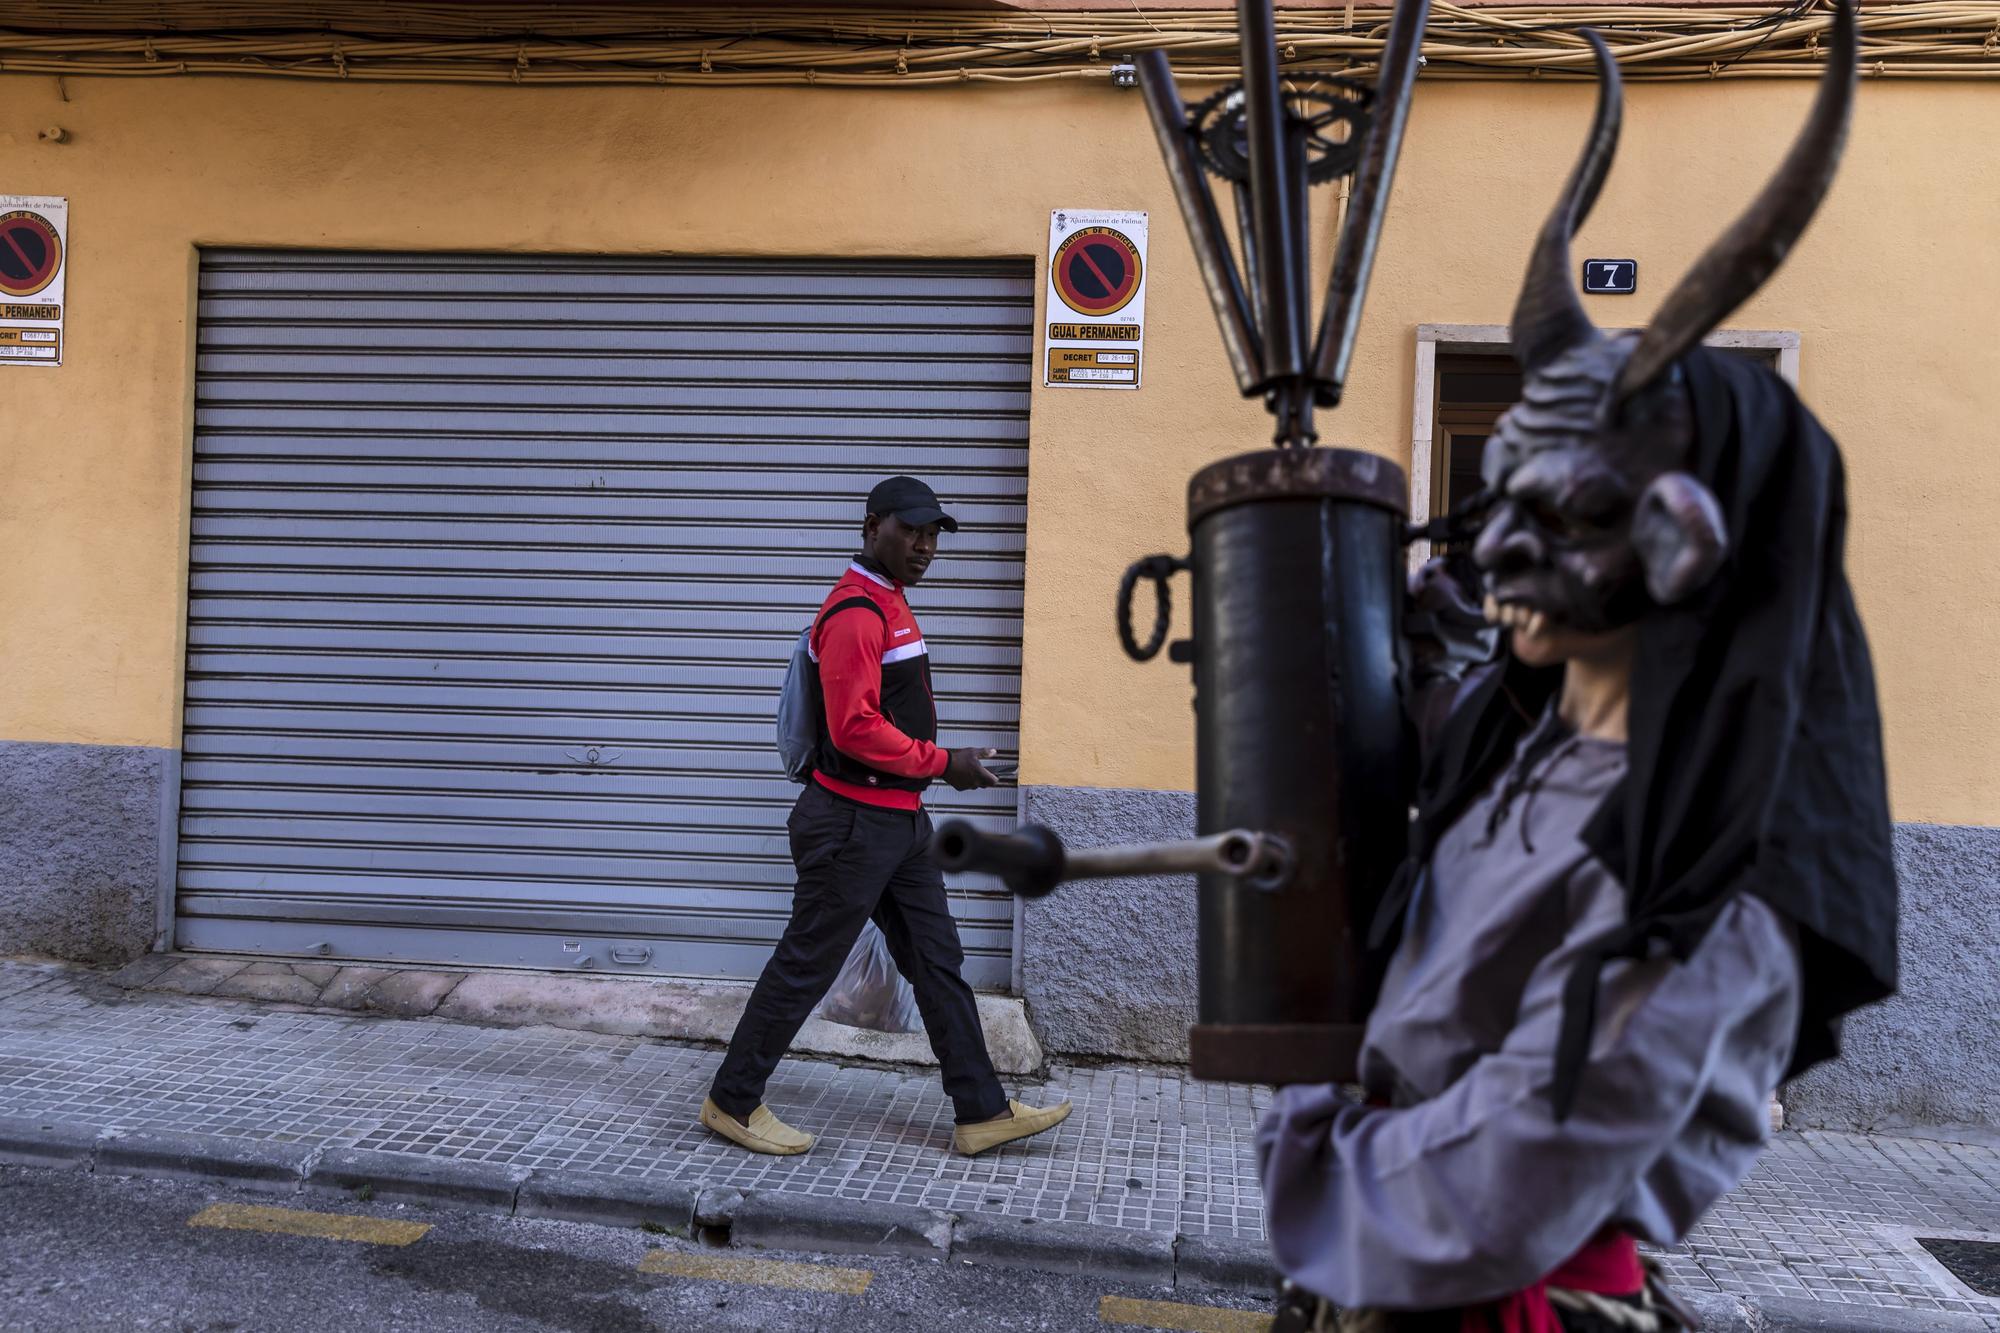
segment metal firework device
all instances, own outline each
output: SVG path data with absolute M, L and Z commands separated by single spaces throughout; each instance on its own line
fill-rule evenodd
M 1199 880 L 1199 1000 L 1190 1061 L 1197 1078 L 1274 1083 L 1350 1080 L 1371 992 L 1362 945 L 1373 906 L 1404 855 L 1407 824 L 1404 725 L 1399 686 L 1407 487 L 1402 469 L 1371 452 L 1317 446 L 1314 412 L 1340 403 L 1416 76 L 1429 0 L 1400 0 L 1373 86 L 1330 73 L 1281 68 L 1270 0 L 1239 0 L 1242 80 L 1190 109 L 1179 98 L 1165 53 L 1149 52 L 1136 59 L 1139 83 L 1241 394 L 1263 399 L 1274 418 L 1274 447 L 1229 457 L 1194 474 L 1188 488 L 1189 556 L 1150 556 L 1128 569 L 1118 595 L 1118 632 L 1129 656 L 1150 661 L 1166 645 L 1173 574 L 1193 576 L 1193 639 L 1172 645 L 1171 659 L 1194 668 L 1199 838 L 1187 841 L 1072 851 L 1040 827 L 994 837 L 958 820 L 940 827 L 935 854 L 945 869 L 995 871 L 1018 893 L 1039 897 L 1069 879 L 1194 872 Z M 1320 322 L 1311 326 L 1308 188 L 1351 178 Z M 1131 600 L 1142 582 L 1154 588 L 1155 623 L 1143 644 L 1131 629 Z M 1228 182 L 1236 235 L 1233 249 L 1210 180 Z

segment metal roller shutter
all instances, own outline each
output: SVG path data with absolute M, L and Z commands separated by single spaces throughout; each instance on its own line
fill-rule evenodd
M 783 824 L 792 797 L 771 743 L 775 700 L 789 647 L 856 545 L 861 497 L 878 477 L 905 470 L 929 478 L 966 525 L 913 600 L 932 647 L 945 737 L 1016 752 L 1033 270 L 1026 262 L 667 260 L 208 251 L 201 264 L 188 666 L 178 880 L 178 944 L 189 949 L 726 977 L 754 977 L 787 917 L 792 879 Z M 1005 986 L 1012 952 L 1012 904 L 991 880 L 952 884 L 974 985 Z M 938 789 L 933 811 L 1010 822 L 1016 793 L 1006 788 L 971 798 Z

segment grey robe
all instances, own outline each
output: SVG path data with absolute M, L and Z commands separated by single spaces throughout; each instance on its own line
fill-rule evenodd
M 1525 738 L 1511 768 L 1446 831 L 1411 902 L 1404 935 L 1369 1023 L 1360 1065 L 1363 1082 L 1388 1108 L 1360 1107 L 1329 1085 L 1282 1089 L 1258 1130 L 1258 1148 L 1272 1249 L 1281 1272 L 1342 1306 L 1434 1310 L 1496 1298 L 1539 1281 L 1610 1223 L 1656 1243 L 1677 1243 L 1711 1204 L 1745 1178 L 1768 1133 L 1768 1096 L 1787 1066 L 1799 1019 L 1800 961 L 1794 929 L 1753 895 L 1735 897 L 1689 960 L 1616 961 L 1603 970 L 1592 1049 L 1574 1113 L 1558 1125 L 1548 1105 L 1564 983 L 1580 945 L 1624 920 L 1624 890 L 1582 845 L 1581 830 L 1626 766 L 1623 744 L 1570 736 L 1525 772 L 1522 759 L 1552 718 Z

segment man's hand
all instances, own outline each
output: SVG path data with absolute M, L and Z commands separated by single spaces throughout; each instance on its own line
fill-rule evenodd
M 991 749 L 969 749 L 948 750 L 948 761 L 942 777 L 954 790 L 965 791 L 998 786 L 999 778 L 982 764 L 982 760 L 994 757 L 998 751 Z

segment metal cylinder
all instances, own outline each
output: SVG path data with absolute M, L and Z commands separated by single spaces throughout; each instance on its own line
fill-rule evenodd
M 1260 452 L 1224 460 L 1197 473 L 1190 483 L 1197 732 L 1198 832 L 1254 828 L 1282 837 L 1294 854 L 1291 880 L 1277 892 L 1258 892 L 1223 874 L 1199 876 L 1199 1022 L 1191 1034 L 1191 1069 L 1201 1079 L 1277 1083 L 1350 1081 L 1371 990 L 1362 948 L 1373 908 L 1404 854 L 1408 789 L 1399 677 L 1406 482 L 1401 468 L 1370 453 L 1331 448 Z

